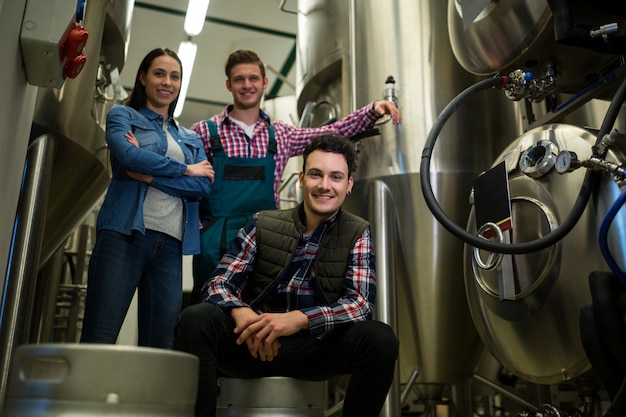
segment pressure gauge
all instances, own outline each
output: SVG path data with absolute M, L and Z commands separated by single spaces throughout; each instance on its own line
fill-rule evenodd
M 555 166 L 556 169 L 559 174 L 563 174 L 572 171 L 580 166 L 576 153 L 569 151 L 560 151 L 557 156 Z

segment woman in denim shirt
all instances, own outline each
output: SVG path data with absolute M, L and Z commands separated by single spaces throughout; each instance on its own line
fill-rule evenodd
M 214 173 L 197 134 L 178 125 L 173 116 L 179 94 L 182 76 L 182 65 L 176 53 L 168 49 L 155 49 L 146 55 L 139 67 L 133 90 L 125 105 L 113 107 L 107 114 L 106 127 L 106 139 L 110 152 L 112 179 L 97 219 L 97 234 L 89 265 L 86 304 L 81 339 L 85 343 L 115 343 L 134 294 L 138 289 L 138 345 L 171 349 L 174 326 L 182 305 L 182 255 L 200 253 L 198 199 L 209 194 Z

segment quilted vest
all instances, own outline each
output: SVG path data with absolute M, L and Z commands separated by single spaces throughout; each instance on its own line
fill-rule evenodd
M 279 278 L 292 259 L 301 234 L 305 228 L 300 219 L 301 205 L 293 209 L 260 211 L 256 226 L 257 251 L 255 267 L 243 292 L 242 299 L 254 308 L 258 298 L 275 280 Z M 370 224 L 359 217 L 341 210 L 337 218 L 327 229 L 322 237 L 314 263 L 315 277 L 311 277 L 311 284 L 317 291 L 321 305 L 332 303 L 339 299 L 342 286 L 347 271 L 349 254 L 358 239 Z

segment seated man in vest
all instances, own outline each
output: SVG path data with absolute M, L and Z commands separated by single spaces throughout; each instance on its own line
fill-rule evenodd
M 398 353 L 398 341 L 391 327 L 373 319 L 376 290 L 375 264 L 370 227 L 366 221 L 341 209 L 341 205 L 352 189 L 356 155 L 353 144 L 342 136 L 325 135 L 313 139 L 305 148 L 303 170 L 298 177 L 305 201 L 294 209 L 261 211 L 243 228 L 203 289 L 203 302 L 190 306 L 182 312 L 177 326 L 175 349 L 199 356 L 200 362 L 196 417 L 216 416 L 217 377 L 256 378 L 270 376 L 284 376 L 310 380 L 324 380 L 343 375 L 350 375 L 343 406 L 343 417 L 375 417 L 379 415 L 391 385 Z

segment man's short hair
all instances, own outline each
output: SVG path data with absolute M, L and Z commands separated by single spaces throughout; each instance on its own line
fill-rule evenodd
M 246 49 L 240 49 L 231 53 L 228 57 L 225 64 L 225 73 L 229 80 L 230 78 L 230 74 L 233 67 L 240 64 L 255 64 L 259 66 L 261 74 L 264 79 L 266 75 L 264 63 L 262 62 L 260 58 L 254 51 Z
M 318 150 L 344 155 L 348 166 L 348 175 L 349 175 L 356 170 L 356 154 L 355 145 L 350 140 L 343 136 L 334 134 L 327 134 L 314 137 L 306 146 L 303 153 L 303 171 L 305 171 L 307 158 L 313 151 Z

